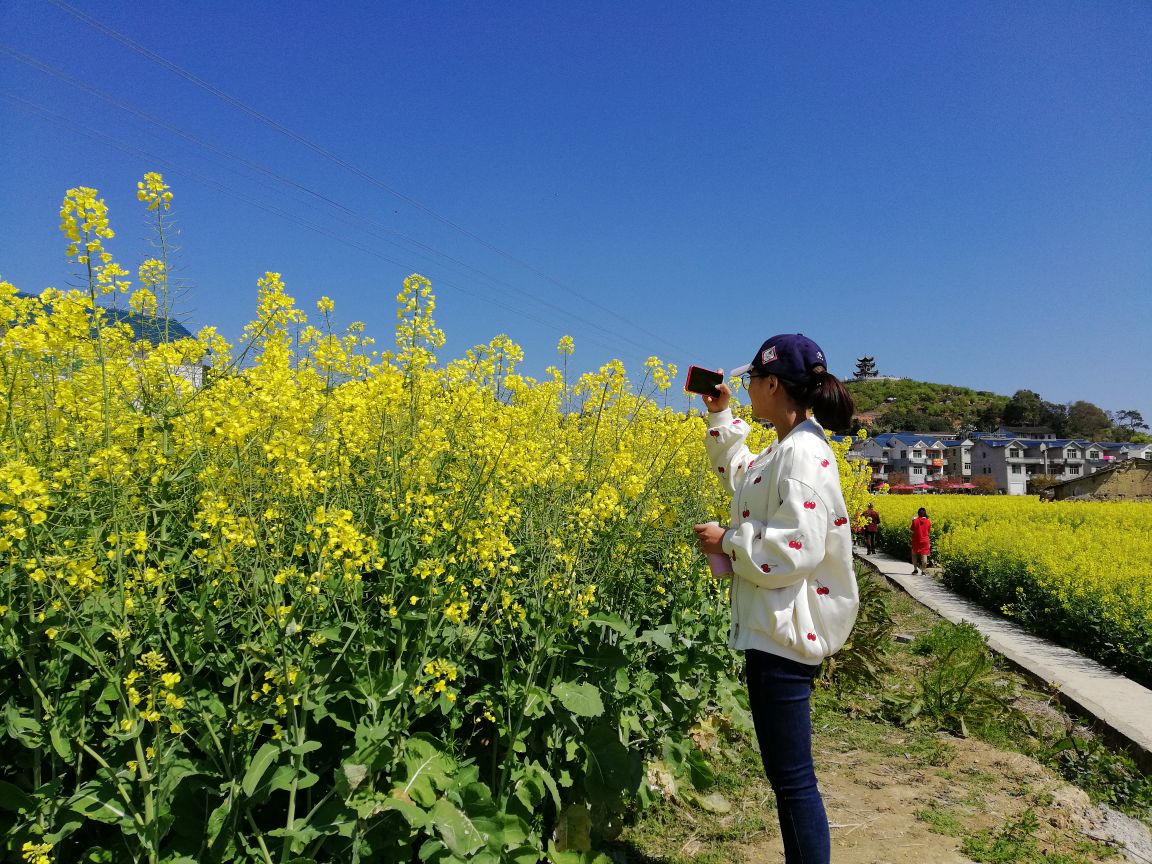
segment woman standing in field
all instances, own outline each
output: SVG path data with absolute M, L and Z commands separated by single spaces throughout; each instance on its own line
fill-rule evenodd
M 911 524 L 911 543 L 913 562 L 913 575 L 923 575 L 925 569 L 928 565 L 928 558 L 931 552 L 930 533 L 932 524 L 926 512 L 926 508 L 921 507 Z
M 828 370 L 824 354 L 813 341 L 799 334 L 782 334 L 765 341 L 751 364 L 731 371 L 743 378 L 755 417 L 773 424 L 778 441 L 755 455 L 744 444 L 749 427 L 729 411 L 730 393 L 726 385 L 719 385 L 719 395 L 703 397 L 708 408 L 706 446 L 715 473 L 733 494 L 730 528 L 711 523 L 694 526 L 702 552 L 727 555 L 731 561 L 732 647 L 745 652 L 750 703 L 766 775 L 775 793 L 786 861 L 790 864 L 827 864 L 830 854 L 829 826 L 814 771 L 811 747 L 810 694 L 822 660 L 842 647 L 853 627 L 859 602 L 851 554 L 851 528 L 840 485 L 838 468 L 821 423 L 840 430 L 850 423 L 854 406 L 850 394 Z

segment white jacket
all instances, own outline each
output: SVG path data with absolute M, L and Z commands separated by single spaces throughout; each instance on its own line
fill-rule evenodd
M 750 427 L 726 410 L 707 415 L 706 448 L 715 473 L 733 494 L 730 526 L 723 537 L 723 548 L 731 558 L 734 572 L 731 587 L 732 620 L 730 646 L 736 650 L 757 649 L 813 666 L 840 649 L 853 628 L 859 603 L 851 549 L 851 528 L 840 485 L 839 470 L 820 423 L 811 418 L 799 424 L 784 438 L 754 456 L 744 443 Z

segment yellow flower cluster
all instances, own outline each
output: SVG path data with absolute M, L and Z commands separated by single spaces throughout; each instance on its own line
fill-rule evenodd
M 147 203 L 147 210 L 152 211 L 160 208 L 166 211 L 169 210 L 173 196 L 169 186 L 164 182 L 161 174 L 153 172 L 145 173 L 144 180 L 137 184 L 137 199 Z
M 50 854 L 54 846 L 50 843 L 35 843 L 31 841 L 26 841 L 22 846 L 21 850 L 23 859 L 26 864 L 52 864 L 52 860 Z
M 1152 633 L 1152 511 L 1147 504 L 1116 502 L 1042 502 L 1031 496 L 885 496 L 875 499 L 888 536 L 905 532 L 918 507 L 925 506 L 933 522 L 933 554 L 951 576 L 995 604 L 999 612 L 1042 627 L 1044 619 L 1083 622 L 1077 629 L 1097 632 L 1121 654 L 1139 653 Z
M 131 732 L 135 727 L 136 719 L 155 724 L 167 718 L 169 731 L 174 735 L 184 731 L 177 714 L 187 706 L 185 698 L 177 694 L 176 688 L 183 678 L 179 672 L 166 672 L 169 663 L 166 658 L 154 651 L 150 651 L 136 658 L 135 667 L 123 677 L 124 697 L 127 704 L 134 711 L 121 719 L 119 728 L 123 732 Z M 140 687 L 144 687 L 146 692 L 140 693 Z
M 254 703 L 266 700 L 273 706 L 273 711 L 277 717 L 283 717 L 287 714 L 289 705 L 298 706 L 301 700 L 301 696 L 295 689 L 301 670 L 295 666 L 289 666 L 286 670 L 274 669 L 265 671 L 263 681 L 258 689 L 252 691 L 249 697 L 250 701 Z
M 449 703 L 455 702 L 457 698 L 457 693 L 449 688 L 449 684 L 456 681 L 458 677 L 458 667 L 453 663 L 440 659 L 435 659 L 426 663 L 423 668 L 423 673 L 430 680 L 413 688 L 412 695 L 418 697 L 427 691 L 431 695 L 443 694 Z
M 37 467 L 17 462 L 10 462 L 0 466 L 0 552 L 14 551 L 25 538 L 29 527 L 42 524 L 46 520 L 47 509 L 50 505 L 49 484 L 42 479 Z

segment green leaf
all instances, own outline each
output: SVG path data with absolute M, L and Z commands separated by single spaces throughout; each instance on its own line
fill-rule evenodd
M 630 750 L 622 744 L 615 726 L 602 722 L 586 735 L 582 743 L 586 754 L 585 775 L 585 786 L 589 799 L 597 808 L 619 800 L 622 794 L 635 792 L 639 788 L 643 774 L 643 760 L 641 752 Z
M 277 766 L 268 784 L 269 788 L 273 790 L 291 790 L 295 781 L 295 788 L 300 790 L 309 788 L 317 783 L 319 779 L 318 775 L 310 771 L 304 765 L 298 766 L 289 764 Z
M 704 791 L 715 785 L 716 781 L 715 772 L 700 749 L 693 747 L 688 752 L 686 760 L 692 784 L 697 790 Z
M 5 707 L 5 720 L 7 734 L 27 747 L 38 748 L 42 745 L 41 728 L 40 722 L 34 718 L 23 716 L 13 703 L 9 702 Z
M 561 809 L 562 805 L 560 794 L 556 782 L 549 772 L 537 761 L 532 763 L 531 768 L 534 768 L 538 776 L 547 788 L 551 794 L 557 810 Z
M 309 740 L 290 748 L 290 752 L 296 755 L 303 755 L 320 749 L 324 746 L 321 742 L 314 740 Z
M 399 813 L 412 828 L 417 830 L 425 828 L 429 822 L 429 817 L 427 813 L 411 801 L 398 787 L 387 798 L 372 809 L 373 814 L 377 812 L 392 811 Z
M 74 754 L 69 740 L 61 731 L 58 726 L 52 724 L 49 735 L 53 750 L 66 762 L 70 762 L 73 758 Z
M 34 800 L 27 794 L 11 783 L 4 781 L 0 781 L 0 809 L 15 812 L 23 811 L 31 813 L 34 808 Z
M 622 617 L 609 613 L 599 613 L 601 614 L 591 615 L 584 620 L 584 627 L 597 626 L 604 626 L 621 634 L 630 636 L 634 629 Z
M 114 796 L 113 790 L 103 783 L 90 783 L 68 801 L 67 808 L 87 818 L 106 823 L 113 824 L 132 819 L 125 810 L 124 803 Z
M 266 742 L 257 752 L 250 763 L 241 784 L 243 791 L 248 797 L 252 797 L 259 786 L 264 776 L 279 756 L 281 751 L 279 746 L 271 742 Z
M 59 647 L 83 660 L 89 665 L 93 667 L 98 667 L 97 662 L 81 647 L 69 642 L 58 640 L 54 643 Z
M 447 789 L 451 782 L 451 776 L 455 766 L 450 758 L 441 752 L 428 739 L 418 736 L 410 739 L 404 744 L 408 755 L 405 760 L 406 776 L 403 791 L 417 803 L 426 808 L 431 807 L 437 798 L 436 789 Z
M 536 864 L 540 861 L 541 855 L 540 850 L 533 846 L 524 845 L 505 851 L 504 855 L 506 860 L 512 864 Z
M 535 772 L 530 773 L 526 772 L 517 780 L 514 789 L 514 797 L 523 804 L 527 813 L 534 813 L 538 808 L 545 798 L 546 788 L 542 778 Z
M 604 712 L 604 706 L 599 692 L 595 686 L 586 682 L 578 684 L 571 682 L 559 682 L 552 687 L 552 694 L 560 700 L 561 704 L 576 716 L 593 718 L 601 716 Z
M 441 798 L 436 801 L 429 814 L 430 819 L 447 848 L 457 855 L 467 857 L 485 845 L 485 840 L 469 818 L 446 799 Z
M 185 778 L 201 774 L 196 765 L 188 759 L 179 758 L 168 762 L 160 777 L 160 788 L 164 797 L 169 797 Z
M 666 650 L 672 650 L 673 644 L 671 639 L 668 633 L 661 630 L 646 630 L 639 636 L 639 641 L 654 644 Z
M 227 800 L 210 813 L 207 824 L 206 838 L 210 849 L 214 846 L 230 814 L 231 807 L 230 802 L 231 798 Z

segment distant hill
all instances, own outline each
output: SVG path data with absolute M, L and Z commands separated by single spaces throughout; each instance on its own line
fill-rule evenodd
M 874 432 L 901 430 L 945 433 L 965 428 L 992 429 L 997 425 L 1009 400 L 1008 396 L 956 386 L 916 381 L 909 379 L 887 379 L 889 380 L 846 381 L 845 385 L 855 400 L 858 423 Z

